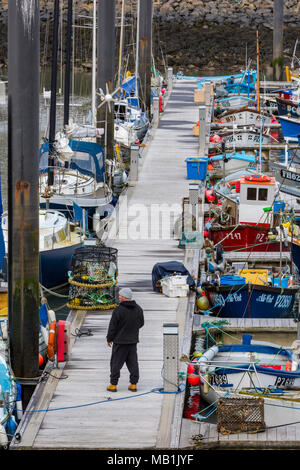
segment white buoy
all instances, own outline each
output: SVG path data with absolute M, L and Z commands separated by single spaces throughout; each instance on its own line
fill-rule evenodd
M 56 315 L 54 311 L 55 310 L 48 310 L 48 315 L 49 323 L 54 322 L 52 321 L 56 321 Z
M 41 325 L 41 331 L 43 338 L 43 339 L 45 343 L 47 347 L 48 345 L 48 332 L 46 328 Z
M 4 426 L 2 425 L 0 425 L 0 446 L 6 448 L 8 445 L 8 439 L 6 431 Z

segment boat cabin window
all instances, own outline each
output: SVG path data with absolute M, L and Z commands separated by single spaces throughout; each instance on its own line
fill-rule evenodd
M 119 104 L 115 104 L 114 109 L 114 116 L 117 120 L 118 119 L 125 121 L 126 120 L 126 116 L 127 110 L 125 105 Z
M 268 189 L 264 188 L 259 188 L 259 192 L 258 199 L 260 201 L 267 201 L 268 197 Z
M 247 200 L 254 201 L 256 200 L 257 194 L 257 189 L 255 188 L 250 187 L 248 188 L 247 189 Z
M 247 200 L 252 201 L 257 201 L 255 200 L 262 201 L 267 201 L 268 199 L 268 189 L 266 188 L 254 188 L 251 187 L 247 188 Z

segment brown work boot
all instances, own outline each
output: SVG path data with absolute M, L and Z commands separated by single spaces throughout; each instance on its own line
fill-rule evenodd
M 117 390 L 117 386 L 115 385 L 109 384 L 111 385 L 107 386 L 107 391 L 114 392 L 118 391 Z
M 131 392 L 136 392 L 137 390 L 136 384 L 130 384 L 128 388 L 128 390 L 133 391 Z

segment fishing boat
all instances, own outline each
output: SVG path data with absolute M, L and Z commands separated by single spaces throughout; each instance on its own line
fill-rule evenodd
M 293 278 L 289 275 L 283 275 L 275 278 L 267 269 L 241 269 L 238 275 L 224 275 L 219 277 L 217 281 L 213 280 L 202 285 L 211 306 L 210 314 L 223 318 L 286 318 L 291 317 L 296 295 L 298 291 L 298 287 L 293 285 Z
M 202 398 L 209 403 L 213 403 L 225 395 L 238 394 L 243 397 L 247 392 L 258 395 L 259 391 L 268 390 L 273 390 L 278 393 L 277 397 L 280 397 L 279 392 L 291 388 L 299 388 L 300 384 L 300 378 L 299 355 L 293 352 L 293 347 L 289 348 L 271 343 L 259 341 L 252 341 L 252 335 L 244 334 L 242 340 L 242 344 L 229 344 L 215 345 L 207 349 L 196 362 L 199 368 L 200 380 L 200 393 Z
M 216 108 L 220 108 L 226 110 L 239 109 L 246 106 L 249 107 L 255 107 L 255 99 L 251 98 L 246 97 L 248 96 L 238 95 L 234 95 L 223 98 L 220 98 L 215 100 L 215 106 Z
M 259 111 L 253 108 L 248 108 L 247 106 L 239 109 L 231 110 L 227 111 L 220 115 L 218 121 L 221 123 L 231 123 L 237 125 L 250 126 L 248 125 L 260 127 L 262 123 L 264 127 L 270 126 L 274 122 L 276 121 L 272 115 L 264 111 Z
M 300 274 L 300 240 L 296 239 L 297 238 L 292 238 L 291 243 L 291 250 L 293 263 L 294 263 L 297 269 L 299 274 Z
M 213 167 L 208 170 L 213 172 L 214 176 L 218 177 L 222 177 L 230 175 L 233 172 L 247 168 L 249 165 L 253 165 L 256 160 L 255 156 L 246 154 L 246 151 L 236 152 L 225 154 L 215 155 L 209 156 L 209 162 Z
M 272 139 L 272 135 L 261 133 L 258 129 L 251 127 L 239 129 L 227 130 L 218 131 L 217 133 L 225 144 L 225 148 L 231 148 L 240 149 L 251 148 L 260 145 L 269 144 Z
M 257 74 L 256 70 L 252 70 L 246 69 L 248 70 L 243 70 L 237 74 L 228 75 L 210 76 L 193 77 L 185 76 L 179 73 L 176 76 L 176 78 L 188 80 L 197 80 L 197 87 L 202 89 L 202 85 L 206 82 L 217 82 L 229 84 L 238 83 L 243 83 L 252 84 L 256 82 L 256 78 Z
M 281 116 L 288 116 L 296 118 L 300 118 L 300 103 L 287 99 L 276 97 L 277 106 L 278 110 L 278 115 Z
M 209 237 L 215 245 L 222 245 L 224 251 L 255 252 L 270 252 L 289 251 L 286 229 L 279 228 L 280 222 L 278 218 L 281 210 L 285 207 L 285 203 L 276 199 L 278 195 L 278 189 L 275 178 L 259 174 L 252 174 L 247 176 L 243 176 L 237 180 L 230 181 L 226 184 L 237 187 L 232 197 L 226 195 L 222 205 L 215 209 L 211 217 L 206 220 L 206 229 L 209 230 Z
M 229 84 L 225 85 L 225 89 L 228 93 L 229 95 L 233 94 L 235 95 L 244 94 L 250 95 L 254 95 L 255 97 L 255 91 L 256 93 L 255 87 L 252 86 L 247 84 L 248 83 L 232 83 L 234 84 Z
M 292 142 L 298 142 L 299 137 L 300 133 L 300 119 L 298 118 L 281 115 L 279 118 L 283 135 L 285 139 L 287 139 Z

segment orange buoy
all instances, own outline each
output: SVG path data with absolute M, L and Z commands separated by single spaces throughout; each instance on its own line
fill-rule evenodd
M 51 322 L 49 330 L 48 345 L 48 351 L 47 349 L 48 358 L 50 361 L 54 361 L 56 350 L 56 322 L 54 321 L 52 322 Z
M 291 371 L 292 369 L 292 363 L 289 361 L 287 361 L 285 365 L 285 370 L 287 371 Z
M 43 364 L 44 360 L 41 354 L 39 352 L 39 367 Z

